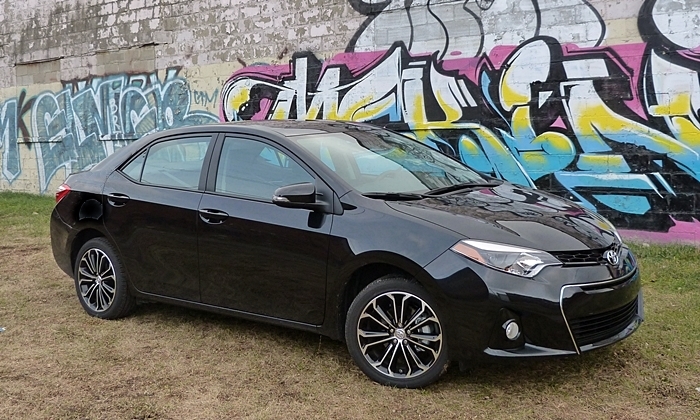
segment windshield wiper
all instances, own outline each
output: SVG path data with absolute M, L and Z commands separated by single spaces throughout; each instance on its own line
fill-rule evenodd
M 494 187 L 501 185 L 503 181 L 493 181 L 489 182 L 485 182 L 481 183 L 470 182 L 460 183 L 448 186 L 436 188 L 423 193 L 423 197 L 433 197 L 455 192 L 467 189 L 475 188 Z
M 418 200 L 424 198 L 423 195 L 415 193 L 384 192 L 370 192 L 364 193 L 362 195 L 369 198 L 380 199 L 392 201 L 399 201 Z

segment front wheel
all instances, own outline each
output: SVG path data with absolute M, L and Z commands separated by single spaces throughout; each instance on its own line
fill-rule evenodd
M 81 248 L 76 258 L 74 276 L 76 291 L 81 304 L 86 312 L 92 316 L 105 319 L 115 319 L 128 315 L 135 308 L 135 300 L 129 293 L 127 283 L 124 277 L 122 265 L 120 260 L 110 243 L 105 238 L 94 238 L 85 243 Z
M 355 362 L 365 374 L 378 383 L 395 387 L 414 388 L 424 387 L 438 379 L 446 369 L 448 362 L 447 348 L 444 329 L 439 312 L 428 293 L 419 285 L 412 281 L 402 278 L 382 278 L 372 283 L 360 292 L 351 305 L 347 317 L 345 331 L 346 342 L 350 353 Z

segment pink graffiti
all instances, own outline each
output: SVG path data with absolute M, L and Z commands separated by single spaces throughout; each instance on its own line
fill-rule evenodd
M 685 222 L 672 219 L 675 225 L 666 232 L 645 231 L 620 229 L 619 232 L 623 238 L 637 242 L 666 243 L 664 244 L 678 243 L 696 245 L 700 245 L 700 221 L 694 218 L 692 222 Z

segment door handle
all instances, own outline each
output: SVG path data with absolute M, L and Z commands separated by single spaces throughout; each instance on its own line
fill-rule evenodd
M 124 194 L 118 193 L 109 193 L 111 194 L 107 194 L 107 200 L 109 204 L 115 207 L 121 207 L 125 205 L 130 198 L 129 196 Z
M 220 224 L 224 222 L 229 216 L 227 213 L 219 210 L 211 209 L 199 209 L 199 216 L 205 223 L 212 224 Z

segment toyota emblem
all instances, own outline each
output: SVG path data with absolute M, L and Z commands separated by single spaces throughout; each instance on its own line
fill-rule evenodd
M 610 265 L 616 266 L 619 262 L 619 258 L 618 254 L 615 249 L 611 249 L 604 252 L 603 256 L 607 261 Z

